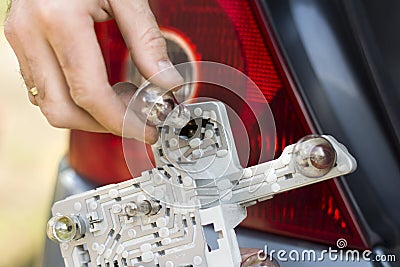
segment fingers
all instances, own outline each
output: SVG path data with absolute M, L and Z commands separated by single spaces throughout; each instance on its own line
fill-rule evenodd
M 109 85 L 107 78 L 105 64 L 101 52 L 93 27 L 93 20 L 88 16 L 77 16 L 74 20 L 64 24 L 62 32 L 58 27 L 50 27 L 48 35 L 51 44 L 59 61 L 69 87 L 71 96 L 74 102 L 89 113 L 101 124 L 111 132 L 118 135 L 122 135 L 123 124 L 126 107 Z M 144 140 L 143 131 L 143 127 L 137 127 L 141 122 L 136 116 L 126 116 L 129 120 L 128 125 L 133 125 L 127 128 L 126 135 L 129 137 L 133 137 Z
M 28 88 L 37 87 L 39 95 L 35 97 L 29 95 L 31 102 L 38 105 L 51 124 L 57 127 L 70 128 L 94 131 L 108 131 L 121 136 L 125 122 L 124 133 L 126 137 L 132 137 L 152 143 L 157 140 L 157 132 L 155 128 L 144 125 L 132 111 L 128 110 L 124 122 L 127 94 L 116 94 L 109 85 L 104 60 L 94 30 L 93 21 L 103 21 L 115 13 L 110 7 L 110 0 L 99 1 L 95 0 L 82 2 L 76 0 L 67 2 L 51 1 L 28 1 L 20 0 L 15 1 L 5 28 L 6 35 L 16 52 L 21 67 L 21 71 L 27 84 Z M 180 84 L 182 79 L 169 62 L 166 51 L 165 42 L 158 29 L 147 2 L 143 0 L 123 0 L 116 4 L 120 13 L 123 14 L 123 27 L 128 44 L 141 71 L 148 77 L 163 69 L 171 69 L 160 76 L 154 81 L 165 88 L 175 87 Z M 130 20 L 128 14 L 132 12 L 139 12 L 134 34 L 130 34 L 129 27 Z M 128 12 L 122 12 L 124 8 L 129 8 Z
M 24 54 L 20 53 L 20 49 L 16 50 L 14 50 L 19 52 L 17 53 L 16 51 L 16 54 L 20 67 L 20 72 L 23 79 L 25 83 L 27 90 L 28 99 L 32 104 L 37 106 L 38 104 L 35 98 L 29 91 L 29 90 L 33 88 L 35 83 L 34 82 L 32 74 L 27 60 Z
M 72 98 L 77 105 L 85 109 L 103 125 L 108 129 L 114 133 L 121 133 L 122 125 L 122 120 L 124 112 L 122 103 L 116 97 L 115 93 L 111 90 L 111 86 L 107 83 L 106 71 L 99 47 L 93 29 L 93 23 L 89 18 L 85 17 L 77 17 L 69 23 L 63 23 L 64 28 L 61 32 L 57 27 L 51 27 L 48 31 L 48 37 L 51 44 L 59 61 L 69 87 Z
M 18 23 L 7 23 L 7 28 L 6 30 L 9 41 L 15 51 L 20 64 L 21 73 L 25 81 L 28 88 L 36 87 L 39 94 L 35 96 L 28 91 L 29 98 L 32 103 L 40 106 L 42 112 L 46 117 L 50 124 L 56 127 L 79 129 L 100 132 L 104 132 L 107 130 L 98 123 L 87 113 L 75 105 L 70 97 L 62 74 L 52 50 L 44 38 L 42 33 L 38 27 L 33 27 L 23 18 L 19 17 Z
M 34 97 L 38 104 L 42 112 L 46 117 L 48 121 L 52 126 L 62 128 L 76 129 L 97 132 L 106 132 L 108 131 L 89 114 L 81 108 L 76 105 L 70 97 L 68 87 L 65 81 L 64 77 L 53 51 L 49 45 L 44 39 L 36 38 L 30 44 L 29 49 L 25 49 L 34 82 L 39 94 Z
M 20 58 L 18 55 L 17 57 L 20 67 L 20 72 L 23 79 L 24 80 L 27 91 L 28 98 L 31 103 L 36 106 L 38 106 L 38 104 L 35 98 L 36 97 L 32 95 L 30 91 L 34 86 L 34 82 L 29 66 L 25 57 L 26 56 L 21 55 Z
M 148 0 L 109 0 L 110 6 L 123 36 L 131 53 L 134 62 L 144 77 L 149 78 L 158 73 L 157 77 L 153 77 L 151 81 L 165 89 L 171 89 L 179 86 L 183 84 L 183 78 L 172 65 L 167 54 L 166 42 L 158 27 L 157 23 L 148 3 Z
M 34 83 L 31 72 L 22 48 L 19 39 L 14 30 L 14 29 L 10 23 L 6 23 L 4 30 L 5 35 L 12 48 L 15 52 L 20 68 L 20 72 L 23 79 L 28 90 L 34 87 Z M 32 104 L 37 105 L 35 98 L 32 94 L 27 91 L 28 97 L 30 101 Z

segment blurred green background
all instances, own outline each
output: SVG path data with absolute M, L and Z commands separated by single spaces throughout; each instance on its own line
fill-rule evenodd
M 50 210 L 50 201 L 55 180 L 58 162 L 65 153 L 67 142 L 67 131 L 56 129 L 48 125 L 38 108 L 29 103 L 26 90 L 19 72 L 18 63 L 12 50 L 5 39 L 3 31 L 7 0 L 0 0 L 0 21 L 1 25 L 0 38 L 0 250 L 2 255 L 0 259 L 0 267 L 40 266 L 38 259 L 44 241 L 46 237 L 45 227 Z

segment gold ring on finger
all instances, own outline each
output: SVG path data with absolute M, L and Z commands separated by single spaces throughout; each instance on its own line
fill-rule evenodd
M 39 93 L 37 88 L 35 87 L 31 87 L 33 88 L 29 89 L 29 93 L 33 96 L 39 95 L 37 94 Z

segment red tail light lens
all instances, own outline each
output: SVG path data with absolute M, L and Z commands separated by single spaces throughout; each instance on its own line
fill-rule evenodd
M 259 136 L 254 119 L 245 104 L 232 97 L 219 94 L 217 88 L 209 85 L 199 84 L 196 95 L 219 99 L 224 98 L 227 103 L 234 107 L 239 107 L 239 114 L 245 123 L 249 135 L 254 137 L 251 141 L 251 153 L 249 165 L 256 164 L 261 154 L 261 161 L 271 160 L 260 148 L 268 149 L 274 143 L 275 155 L 279 155 L 285 146 L 312 132 L 312 127 L 298 95 L 276 47 L 272 35 L 262 14 L 252 1 L 238 0 L 203 0 L 193 1 L 181 0 L 169 1 L 151 0 L 151 6 L 161 27 L 169 33 L 174 33 L 188 45 L 196 59 L 220 62 L 235 67 L 249 76 L 260 88 L 268 102 L 275 117 L 277 136 L 276 140 L 270 140 L 268 136 Z M 260 230 L 335 245 L 338 238 L 346 238 L 349 247 L 364 248 L 366 244 L 351 208 L 337 181 L 332 180 L 279 195 L 273 199 L 259 204 L 248 209 L 249 216 L 242 225 Z M 71 136 L 70 162 L 77 171 L 90 179 L 102 183 L 116 182 L 130 177 L 121 150 L 121 139 L 115 136 L 94 134 L 72 131 Z M 126 80 L 128 53 L 113 21 L 97 25 L 98 36 L 108 68 L 110 82 L 114 83 Z M 247 101 L 257 103 L 260 99 L 255 97 L 252 87 L 244 85 Z M 135 144 L 133 140 L 132 147 L 140 162 L 140 156 L 146 156 L 145 152 L 135 151 Z

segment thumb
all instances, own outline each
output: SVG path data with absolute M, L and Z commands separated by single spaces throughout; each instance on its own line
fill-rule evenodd
M 143 76 L 147 79 L 159 72 L 156 77 L 152 78 L 151 82 L 167 90 L 178 87 L 183 84 L 183 78 L 173 66 L 168 57 L 167 53 L 166 42 L 158 27 L 156 20 L 149 6 L 148 0 L 109 0 L 110 7 L 121 32 L 129 49 L 135 64 Z

